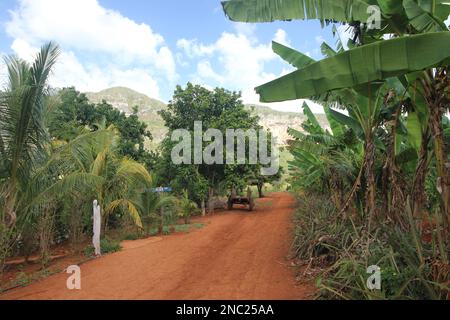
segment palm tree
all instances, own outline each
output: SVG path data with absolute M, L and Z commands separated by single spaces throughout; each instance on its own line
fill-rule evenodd
M 42 47 L 35 60 L 31 65 L 25 61 L 13 56 L 5 59 L 9 77 L 5 91 L 1 93 L 0 100 L 0 218 L 0 223 L 12 229 L 15 225 L 19 215 L 24 213 L 20 205 L 25 194 L 24 193 L 31 178 L 39 166 L 44 160 L 47 155 L 46 144 L 49 140 L 44 124 L 45 105 L 44 100 L 48 88 L 47 86 L 48 78 L 59 54 L 59 47 L 51 42 Z
M 120 209 L 127 213 L 139 228 L 143 228 L 139 212 L 143 212 L 142 192 L 151 185 L 152 178 L 144 166 L 133 160 L 119 156 L 117 150 L 118 134 L 113 126 L 84 134 L 65 144 L 54 153 L 44 168 L 40 169 L 43 172 L 50 169 L 58 171 L 59 179 L 31 201 L 31 206 L 41 202 L 46 198 L 55 193 L 71 193 L 83 198 L 88 201 L 98 200 L 101 210 L 104 230 L 105 232 L 109 215 Z

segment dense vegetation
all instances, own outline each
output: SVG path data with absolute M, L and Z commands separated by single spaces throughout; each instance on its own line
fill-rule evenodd
M 343 0 L 321 1 L 277 0 L 230 0 L 222 3 L 229 19 L 245 22 L 269 22 L 277 20 L 318 19 L 324 24 L 346 24 L 353 36 L 347 44 L 338 39 L 336 50 L 324 42 L 321 47 L 325 59 L 317 61 L 293 49 L 274 42 L 273 51 L 299 70 L 256 88 L 263 103 L 309 98 L 323 105 L 330 127 L 327 131 L 305 103 L 302 108 L 307 119 L 302 125 L 304 131 L 290 130 L 291 140 L 288 149 L 292 156 L 289 166 L 291 191 L 299 198 L 293 249 L 298 260 L 305 262 L 306 271 L 320 268 L 318 276 L 318 298 L 352 299 L 448 299 L 450 279 L 450 164 L 448 152 L 450 145 L 450 83 L 448 75 L 450 56 L 450 32 L 443 22 L 450 14 L 450 6 L 441 0 Z M 192 134 L 195 121 L 203 121 L 203 133 L 208 129 L 260 129 L 259 118 L 241 103 L 240 94 L 220 88 L 212 90 L 188 83 L 186 87 L 177 86 L 172 101 L 159 114 L 169 131 L 157 150 L 150 152 L 144 147 L 153 136 L 139 117 L 138 105 L 127 114 L 116 109 L 106 102 L 94 103 L 73 88 L 55 90 L 48 87 L 48 79 L 60 51 L 53 42 L 44 45 L 32 64 L 15 57 L 7 57 L 8 82 L 0 97 L 0 279 L 7 259 L 17 255 L 28 257 L 37 252 L 44 267 L 51 261 L 51 246 L 69 243 L 75 252 L 93 253 L 88 241 L 92 232 L 92 202 L 98 199 L 102 215 L 102 247 L 106 253 L 121 249 L 115 239 L 110 239 L 116 230 L 126 231 L 119 240 L 168 233 L 179 223 L 189 224 L 191 215 L 214 211 L 217 197 L 228 195 L 232 188 L 243 194 L 248 186 L 255 186 L 262 197 L 264 184 L 280 180 L 283 170 L 274 176 L 261 176 L 261 165 L 244 164 L 173 164 L 170 154 L 177 142 L 171 139 L 174 130 L 182 129 Z M 381 269 L 382 290 L 369 290 L 367 284 L 367 268 L 374 265 Z M 381 24 L 379 29 L 367 28 L 368 10 L 372 4 L 381 8 Z M 172 187 L 172 194 L 157 194 L 155 187 Z
M 292 182 L 293 190 L 299 199 L 299 211 L 296 218 L 297 229 L 294 247 L 298 258 L 309 262 L 308 268 L 320 266 L 325 269 L 318 283 L 321 297 L 345 299 L 365 298 L 370 299 L 384 298 L 445 299 L 449 293 L 450 213 L 449 209 L 450 167 L 448 154 L 450 127 L 448 116 L 450 103 L 448 69 L 450 54 L 450 33 L 443 22 L 449 16 L 450 7 L 442 1 L 396 1 L 380 0 L 344 1 L 286 1 L 231 0 L 223 2 L 224 11 L 233 21 L 252 22 L 267 22 L 290 19 L 318 19 L 324 24 L 345 23 L 353 35 L 348 44 L 338 41 L 337 51 L 324 42 L 321 48 L 326 58 L 318 62 L 297 51 L 274 42 L 273 51 L 299 70 L 256 88 L 263 102 L 270 102 L 309 98 L 324 104 L 332 132 L 322 129 L 306 105 L 304 110 L 309 119 L 303 124 L 306 134 L 291 129 L 293 139 L 290 149 L 295 158 L 291 163 Z M 367 268 L 375 264 L 381 269 L 383 284 L 381 291 L 369 290 L 366 284 Z M 381 10 L 380 29 L 367 28 L 369 5 L 378 5 Z
M 1 147 L 0 205 L 1 225 L 0 260 L 2 269 L 7 257 L 18 253 L 27 257 L 38 250 L 43 266 L 49 262 L 50 246 L 68 240 L 77 248 L 84 234 L 90 231 L 93 199 L 99 200 L 102 208 L 103 227 L 106 231 L 110 219 L 114 220 L 125 215 L 130 217 L 138 227 L 142 227 L 140 214 L 144 212 L 141 190 L 151 185 L 151 177 L 144 165 L 139 163 L 148 157 L 142 146 L 142 140 L 150 135 L 134 114 L 128 117 L 106 104 L 92 105 L 81 95 L 72 89 L 63 90 L 57 94 L 52 94 L 47 84 L 47 79 L 58 56 L 58 47 L 51 43 L 43 47 L 32 65 L 15 57 L 8 58 L 9 83 L 6 90 L 1 95 L 0 143 Z
M 263 184 L 279 179 L 280 175 L 267 178 L 260 175 L 260 166 L 247 164 L 233 165 L 174 165 L 171 159 L 172 142 L 171 133 L 177 129 L 193 130 L 194 121 L 203 121 L 203 129 L 214 128 L 224 131 L 230 128 L 259 129 L 258 119 L 241 103 L 239 94 L 217 88 L 212 91 L 188 84 L 186 88 L 177 87 L 173 100 L 161 115 L 170 131 L 158 150 L 150 153 L 144 146 L 153 136 L 138 116 L 138 105 L 129 114 L 119 111 L 106 102 L 91 103 L 86 96 L 71 88 L 55 90 L 48 87 L 48 77 L 58 57 L 59 49 L 55 44 L 49 43 L 43 47 L 32 65 L 13 56 L 6 59 L 9 75 L 6 91 L 1 92 L 0 149 L 0 272 L 4 269 L 6 259 L 15 256 L 24 256 L 27 262 L 30 256 L 39 253 L 41 263 L 45 268 L 51 260 L 51 249 L 56 245 L 70 244 L 74 252 L 91 255 L 94 249 L 89 245 L 92 232 L 92 203 L 98 199 L 102 217 L 102 248 L 104 253 L 117 251 L 120 247 L 118 241 L 189 229 L 177 223 L 189 224 L 191 215 L 206 211 L 207 204 L 210 213 L 214 211 L 216 197 L 228 195 L 232 187 L 242 192 L 250 185 L 258 186 L 261 193 Z M 155 188 L 160 186 L 171 187 L 172 193 L 159 194 Z

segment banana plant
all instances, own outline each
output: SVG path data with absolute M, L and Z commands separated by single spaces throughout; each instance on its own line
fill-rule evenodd
M 316 97 L 316 101 L 322 102 L 337 102 L 333 100 L 338 97 L 339 102 L 344 104 L 352 117 L 347 116 L 337 112 L 328 107 L 326 109 L 330 122 L 335 128 L 335 130 L 342 130 L 341 125 L 347 125 L 351 128 L 358 134 L 363 134 L 365 143 L 365 155 L 361 170 L 356 181 L 349 198 L 342 210 L 346 210 L 353 197 L 360 187 L 362 178 L 364 172 L 366 173 L 367 187 L 368 206 L 367 210 L 372 214 L 375 207 L 375 178 L 373 170 L 375 154 L 375 130 L 381 122 L 381 109 L 385 102 L 385 96 L 388 92 L 388 89 L 384 83 L 369 83 L 366 89 L 363 85 L 356 89 L 342 89 L 334 93 L 333 97 L 322 95 L 326 92 L 317 92 Z M 308 59 L 302 54 L 290 48 L 274 43 L 275 51 L 285 60 L 292 63 L 303 65 L 307 68 L 315 63 L 312 59 Z M 334 53 L 328 48 L 330 56 Z M 309 116 L 308 119 L 315 119 Z M 306 114 L 309 109 L 305 109 Z M 323 44 L 322 48 L 326 47 Z
M 319 0 L 231 0 L 222 2 L 223 9 L 229 19 L 233 21 L 254 23 L 292 20 L 320 20 L 323 25 L 332 22 L 348 23 L 357 26 L 361 23 L 368 24 L 375 8 L 380 10 L 381 29 L 376 32 L 403 34 L 411 32 L 411 29 L 418 32 L 448 30 L 443 22 L 450 13 L 450 7 L 447 0 Z
M 446 65 L 450 62 L 450 32 L 436 32 L 386 40 L 355 48 L 317 62 L 256 88 L 256 92 L 260 95 L 261 102 L 276 102 L 308 98 L 334 90 L 354 87 L 376 81 L 381 81 L 388 78 L 401 76 L 415 72 Z
M 297 71 L 256 88 L 262 102 L 275 102 L 321 96 L 337 90 L 346 89 L 354 90 L 361 86 L 370 87 L 372 83 L 406 75 L 415 77 L 408 83 L 418 83 L 424 93 L 424 99 L 429 107 L 431 134 L 436 137 L 434 142 L 443 203 L 442 210 L 450 227 L 449 196 L 450 172 L 445 149 L 442 125 L 442 118 L 448 108 L 448 81 L 447 66 L 450 61 L 450 34 L 443 21 L 450 15 L 449 1 L 441 0 L 373 0 L 304 1 L 290 0 L 231 0 L 223 2 L 224 11 L 231 20 L 246 22 L 268 22 L 277 20 L 308 19 L 319 19 L 323 24 L 332 20 L 350 24 L 359 33 L 359 46 L 352 46 L 350 50 L 333 55 L 329 48 L 321 48 L 331 55 L 320 61 L 299 66 Z M 359 23 L 367 21 L 367 15 L 371 5 L 377 5 L 381 12 L 382 28 L 366 33 Z M 362 125 L 366 142 L 366 155 L 372 153 L 371 147 L 372 139 L 367 124 L 374 121 L 370 119 Z M 395 34 L 394 38 L 383 40 L 384 34 Z M 290 57 L 287 61 L 292 64 L 298 63 Z M 372 208 L 372 196 L 368 204 Z M 432 72 L 433 67 L 437 72 Z
M 339 209 L 344 203 L 344 193 L 347 186 L 352 184 L 355 178 L 354 169 L 358 167 L 359 157 L 359 152 L 357 144 L 349 145 L 346 144 L 348 130 L 344 126 L 337 122 L 329 115 L 327 116 L 330 123 L 335 122 L 331 132 L 322 128 L 306 103 L 303 103 L 303 109 L 307 119 L 302 125 L 304 133 L 294 129 L 289 129 L 289 133 L 294 139 L 289 148 L 295 158 L 289 163 L 289 167 L 292 174 L 292 185 L 310 189 L 327 189 L 332 193 L 334 202 Z

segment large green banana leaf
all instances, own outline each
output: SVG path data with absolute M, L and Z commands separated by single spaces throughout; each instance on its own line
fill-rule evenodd
M 320 61 L 256 88 L 256 92 L 260 94 L 261 102 L 275 102 L 313 97 L 332 90 L 356 86 L 378 80 L 382 80 L 433 67 L 446 64 L 450 61 L 450 32 L 435 32 L 386 40 L 355 48 Z
M 419 3 L 413 0 L 403 0 L 403 5 L 410 24 L 420 33 L 425 32 L 431 32 L 444 31 L 448 30 L 448 29 L 443 22 L 448 16 L 450 13 L 450 6 L 435 0 L 426 0 Z
M 330 125 L 331 130 L 333 134 L 334 137 L 342 136 L 345 132 L 345 127 L 333 117 L 331 113 L 333 111 L 332 110 L 329 106 L 325 106 L 324 109 L 327 119 Z
M 413 146 L 416 151 L 419 151 L 421 146 L 422 140 L 422 135 L 421 124 L 417 112 L 410 112 L 408 113 L 407 122 L 407 131 L 408 139 L 409 143 Z
M 325 57 L 329 58 L 336 55 L 339 52 L 337 52 L 332 48 L 325 42 L 323 42 L 321 46 L 321 52 Z
M 271 22 L 277 20 L 292 20 L 297 19 L 301 20 L 312 19 L 318 19 L 322 21 L 329 20 L 333 20 L 342 22 L 367 21 L 370 15 L 368 12 L 368 6 L 377 4 L 377 0 L 323 0 L 319 1 L 309 0 L 231 0 L 222 2 L 223 8 L 230 20 L 242 22 Z
M 373 12 L 370 6 L 374 5 L 379 7 L 381 12 L 381 30 L 369 30 L 371 35 L 380 34 L 389 34 L 393 33 L 400 35 L 407 33 L 417 33 L 448 30 L 443 22 L 450 15 L 450 7 L 447 0 L 229 0 L 222 2 L 224 11 L 230 20 L 242 22 L 270 22 L 278 20 L 292 20 L 297 19 L 301 20 L 314 19 L 320 20 L 322 24 L 330 22 L 351 23 L 360 22 L 367 23 Z M 363 33 L 364 43 L 371 40 L 371 36 L 366 38 Z M 411 32 L 413 28 L 417 32 Z
M 303 109 L 304 114 L 307 118 L 309 120 L 305 122 L 304 121 L 303 126 L 307 128 L 307 132 L 311 134 L 324 134 L 325 132 L 321 126 L 317 119 L 306 102 L 304 102 L 302 107 Z
M 308 56 L 293 49 L 273 41 L 272 46 L 273 52 L 280 56 L 284 60 L 296 68 L 301 69 L 317 61 Z

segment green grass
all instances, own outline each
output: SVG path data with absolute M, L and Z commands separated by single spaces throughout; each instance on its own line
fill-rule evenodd
M 101 252 L 103 255 L 112 253 L 120 251 L 122 248 L 119 242 L 114 241 L 109 239 L 102 239 L 100 244 L 101 246 Z M 94 256 L 95 249 L 92 245 L 85 248 L 84 252 L 85 256 L 90 257 Z
M 204 227 L 204 224 L 200 223 L 197 223 L 193 224 L 185 224 L 170 226 L 164 226 L 163 229 L 163 235 L 171 235 L 173 229 L 177 233 L 187 233 L 193 230 L 194 229 L 200 229 Z M 151 236 L 155 236 L 159 235 L 158 228 L 154 227 L 155 228 L 151 228 L 148 235 Z

